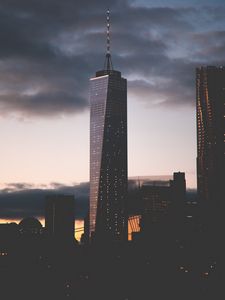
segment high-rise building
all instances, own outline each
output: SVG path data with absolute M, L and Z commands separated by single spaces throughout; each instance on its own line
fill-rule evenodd
M 186 188 L 185 172 L 174 172 L 173 176 L 168 176 L 170 180 L 153 180 L 149 178 L 144 180 L 140 178 L 138 180 L 138 185 L 137 189 L 138 193 L 136 193 L 133 189 L 130 194 L 135 196 L 135 200 L 130 208 L 129 215 L 129 225 L 131 225 L 131 220 L 136 220 L 138 214 L 140 217 L 140 231 L 148 236 L 150 232 L 155 228 L 154 224 L 162 224 L 162 226 L 167 227 L 169 226 L 175 228 L 177 233 L 178 232 L 177 228 L 181 226 L 184 221 L 185 217 Z M 138 230 L 133 230 L 131 226 L 131 231 L 136 231 Z M 133 198 L 129 198 L 129 202 Z
M 196 90 L 197 112 L 197 177 L 198 195 L 200 200 L 200 204 L 208 221 L 219 219 L 219 213 L 223 211 L 224 214 L 225 202 L 225 67 L 220 67 L 208 66 L 206 67 L 201 67 L 196 69 Z
M 126 209 L 127 187 L 127 81 L 122 77 L 120 72 L 113 69 L 110 51 L 109 25 L 109 11 L 107 11 L 107 51 L 105 59 L 104 69 L 96 72 L 96 76 L 90 79 L 91 88 L 90 93 L 90 104 L 91 108 L 90 119 L 90 191 L 89 220 L 90 218 L 89 237 L 93 236 L 97 240 L 106 240 L 119 241 L 127 239 L 127 216 Z
M 46 197 L 45 214 L 45 226 L 48 236 L 53 238 L 57 240 L 70 241 L 74 240 L 74 195 L 64 195 L 58 194 L 56 195 L 50 195 Z
M 148 182 L 142 185 L 141 190 L 141 197 L 143 208 L 143 213 L 142 211 L 143 218 L 143 222 L 149 223 L 149 224 L 161 222 L 167 216 L 169 222 L 176 224 L 180 220 L 184 218 L 184 208 L 186 196 L 186 187 L 185 172 L 174 172 L 173 175 L 173 180 L 157 182 Z
M 141 221 L 141 227 L 143 231 L 148 231 L 150 227 L 151 228 L 153 223 L 158 223 L 163 221 L 167 215 L 171 201 L 171 195 L 170 188 L 171 187 L 167 186 L 143 185 L 141 189 L 143 210 Z

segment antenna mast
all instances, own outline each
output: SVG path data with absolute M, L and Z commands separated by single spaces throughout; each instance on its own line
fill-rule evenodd
M 110 12 L 108 8 L 107 13 L 107 54 L 110 54 Z
M 111 61 L 110 45 L 110 12 L 108 8 L 106 16 L 107 26 L 107 45 L 105 61 L 104 66 L 104 70 L 109 71 L 113 70 L 112 59 Z

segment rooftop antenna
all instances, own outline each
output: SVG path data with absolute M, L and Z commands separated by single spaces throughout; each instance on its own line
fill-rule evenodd
M 106 70 L 108 72 L 112 70 L 113 70 L 112 59 L 111 60 L 110 45 L 110 12 L 108 8 L 107 10 L 106 18 L 107 24 L 107 44 L 106 55 L 104 65 L 104 70 Z

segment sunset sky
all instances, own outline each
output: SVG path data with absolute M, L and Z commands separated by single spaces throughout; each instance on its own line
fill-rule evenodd
M 196 67 L 202 65 L 224 65 L 225 55 L 225 2 L 217 0 L 179 1 L 166 0 L 162 1 L 126 0 L 109 1 L 65 0 L 0 0 L 0 125 L 1 147 L 0 164 L 1 168 L 0 181 L 3 194 L 11 184 L 20 184 L 37 188 L 48 187 L 55 183 L 71 186 L 75 183 L 87 182 L 89 178 L 89 79 L 95 72 L 103 67 L 106 44 L 105 30 L 106 32 L 105 16 L 107 8 L 111 9 L 112 57 L 114 68 L 121 71 L 124 77 L 128 79 L 128 138 L 129 176 L 171 174 L 175 171 L 182 171 L 186 173 L 187 187 L 196 188 L 195 70 Z

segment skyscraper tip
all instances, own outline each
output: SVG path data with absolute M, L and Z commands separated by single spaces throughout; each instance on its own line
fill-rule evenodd
M 113 68 L 110 49 L 110 41 L 111 43 L 110 34 L 110 11 L 111 10 L 107 9 L 106 17 L 107 25 L 107 44 L 106 55 L 104 65 L 104 70 L 109 71 L 113 70 Z

